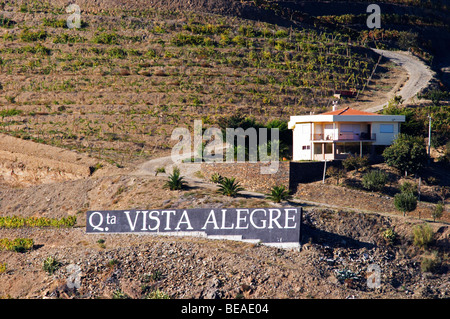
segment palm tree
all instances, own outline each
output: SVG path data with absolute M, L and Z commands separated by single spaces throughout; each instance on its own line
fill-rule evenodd
M 290 192 L 285 186 L 281 185 L 282 186 L 273 186 L 270 194 L 266 195 L 266 198 L 271 200 L 276 203 L 280 203 L 283 200 L 287 200 L 291 198 Z
M 180 170 L 176 167 L 173 168 L 173 173 L 169 175 L 168 179 L 164 186 L 170 189 L 171 190 L 179 190 L 185 187 L 186 182 L 184 181 L 182 176 L 180 176 Z
M 240 186 L 239 182 L 236 182 L 235 178 L 231 178 L 223 177 L 223 178 L 219 183 L 219 188 L 218 192 L 224 195 L 228 196 L 233 197 L 237 196 L 239 192 L 244 190 L 244 188 Z

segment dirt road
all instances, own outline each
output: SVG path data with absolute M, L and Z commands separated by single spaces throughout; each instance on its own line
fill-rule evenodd
M 408 73 L 408 80 L 399 91 L 394 94 L 399 95 L 406 101 L 404 103 L 412 102 L 418 93 L 429 84 L 434 75 L 434 73 L 426 64 L 416 57 L 409 53 L 400 51 L 393 51 L 374 49 L 375 52 L 382 55 L 397 64 L 403 67 Z M 376 112 L 383 109 L 383 108 L 388 102 L 386 100 L 383 104 L 365 109 L 365 111 L 372 112 Z

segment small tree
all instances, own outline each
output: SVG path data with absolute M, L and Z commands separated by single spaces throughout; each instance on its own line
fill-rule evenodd
M 419 224 L 421 225 L 416 225 L 413 229 L 413 242 L 416 246 L 425 248 L 429 246 L 433 240 L 434 234 L 434 233 L 431 227 L 427 224 Z
M 415 195 L 419 194 L 418 193 L 418 185 L 407 181 L 405 181 L 400 187 L 400 189 L 402 193 L 406 193 L 409 192 L 414 194 Z
M 416 209 L 417 205 L 417 199 L 415 195 L 411 192 L 401 192 L 403 193 L 396 194 L 394 197 L 394 204 L 397 210 L 402 211 L 404 217 L 406 214 L 406 212 L 410 212 Z
M 444 208 L 444 206 L 440 201 L 435 207 L 432 213 L 433 222 L 434 220 L 435 222 L 437 218 L 438 220 L 443 216 Z
M 380 191 L 383 189 L 387 182 L 387 178 L 388 178 L 386 173 L 380 170 L 372 170 L 364 175 L 362 181 L 363 187 L 371 191 Z
M 404 172 L 406 177 L 408 172 L 415 173 L 423 168 L 428 158 L 425 145 L 423 138 L 403 134 L 399 134 L 397 138 L 392 145 L 384 150 L 383 155 L 387 164 Z

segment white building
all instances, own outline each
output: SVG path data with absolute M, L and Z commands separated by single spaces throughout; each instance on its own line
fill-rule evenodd
M 344 159 L 351 154 L 358 154 L 361 156 L 367 153 L 368 148 L 372 151 L 374 146 L 379 145 L 387 146 L 391 144 L 396 136 L 400 133 L 400 124 L 405 121 L 405 115 L 383 115 L 361 111 L 349 108 L 346 108 L 316 115 L 295 116 L 291 116 L 288 125 L 289 129 L 293 129 L 293 160 L 325 160 Z

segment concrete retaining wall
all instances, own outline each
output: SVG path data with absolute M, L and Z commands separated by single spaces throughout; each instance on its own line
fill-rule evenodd
M 323 176 L 324 162 L 297 162 L 281 161 L 275 174 L 262 174 L 261 169 L 270 165 L 262 163 L 250 163 L 246 162 L 232 163 L 201 163 L 201 171 L 206 179 L 210 179 L 213 174 L 217 173 L 222 176 L 230 178 L 234 177 L 246 190 L 253 191 L 257 191 L 267 193 L 274 186 L 278 186 L 283 185 L 295 192 L 299 183 L 308 183 L 321 180 Z M 327 167 L 332 166 L 338 166 L 342 165 L 340 161 L 327 162 Z

